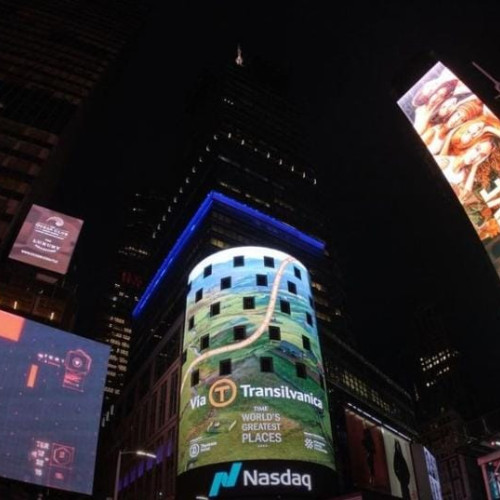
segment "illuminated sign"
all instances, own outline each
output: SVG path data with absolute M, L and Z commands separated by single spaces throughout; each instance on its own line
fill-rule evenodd
M 223 464 L 233 471 L 234 464 L 243 463 L 239 487 L 276 487 L 285 485 L 290 475 L 290 486 L 306 494 L 316 495 L 314 466 L 331 474 L 335 467 L 329 414 L 322 362 L 308 272 L 302 264 L 289 255 L 273 249 L 257 247 L 239 247 L 218 252 L 199 263 L 190 274 L 186 313 L 180 404 L 179 449 L 178 472 L 182 476 L 191 471 Z M 228 488 L 232 472 L 227 470 L 215 476 L 213 489 Z M 258 462 L 258 467 L 249 467 L 251 461 Z M 264 489 L 258 493 L 264 496 L 269 492 Z
M 488 500 L 500 500 L 500 452 L 498 450 L 485 456 L 478 458 L 478 463 L 481 467 L 483 475 L 484 483 L 488 498 Z
M 82 220 L 59 213 L 37 205 L 32 206 L 12 247 L 9 258 L 61 274 L 66 274 L 83 222 Z
M 447 68 L 440 62 L 433 67 L 397 102 L 421 138 L 464 208 L 470 220 L 483 243 L 498 273 L 500 272 L 500 121 L 482 101 Z
M 349 410 L 346 410 L 346 421 L 350 460 L 353 482 L 358 487 L 380 492 L 408 500 L 419 500 L 410 447 L 410 442 L 381 425 L 377 425 Z
M 92 488 L 101 406 L 110 347 L 0 310 L 0 406 L 0 428 L 2 432 L 0 443 L 0 476 L 39 485 L 88 494 L 92 494 Z

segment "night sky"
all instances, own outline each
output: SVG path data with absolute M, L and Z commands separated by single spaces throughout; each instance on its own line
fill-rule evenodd
M 117 208 L 125 190 L 152 182 L 169 192 L 177 187 L 176 165 L 185 101 L 202 70 L 233 60 L 238 42 L 246 52 L 287 67 L 292 75 L 292 96 L 306 107 L 312 165 L 317 171 L 320 185 L 329 193 L 337 253 L 344 276 L 347 310 L 360 351 L 394 377 L 404 375 L 404 347 L 416 308 L 439 301 L 445 305 L 445 328 L 476 372 L 474 385 L 491 407 L 500 403 L 494 383 L 498 376 L 500 309 L 498 279 L 465 214 L 442 179 L 424 161 L 420 141 L 396 103 L 394 81 L 420 55 L 432 50 L 443 63 L 455 71 L 500 115 L 500 105 L 492 84 L 471 65 L 473 60 L 500 78 L 498 51 L 498 22 L 500 11 L 497 2 L 480 2 L 465 10 L 455 2 L 412 3 L 386 2 L 362 7 L 358 2 L 263 1 L 158 2 L 136 47 L 115 86 L 106 89 L 107 103 L 100 107 L 74 153 L 53 208 L 86 220 L 77 251 L 79 269 L 86 277 L 81 289 L 88 292 L 104 271 L 98 252 L 113 245 L 113 219 L 119 216 Z

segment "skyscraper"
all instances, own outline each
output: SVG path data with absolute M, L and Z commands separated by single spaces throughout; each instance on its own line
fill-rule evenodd
M 285 252 L 303 264 L 309 273 L 312 294 L 303 302 L 298 314 L 293 304 L 302 276 L 300 269 L 288 279 L 266 335 L 271 342 L 271 355 L 261 362 L 260 372 L 269 373 L 281 357 L 296 366 L 297 378 L 315 381 L 315 390 L 329 393 L 335 435 L 345 435 L 347 425 L 350 439 L 358 440 L 360 429 L 365 428 L 377 442 L 386 474 L 380 486 L 387 493 L 397 491 L 391 456 L 394 447 L 403 446 L 410 481 L 412 471 L 409 442 L 416 437 L 412 397 L 354 350 L 343 310 L 343 290 L 330 235 L 328 216 L 323 209 L 322 193 L 307 159 L 305 134 L 300 130 L 301 116 L 286 96 L 287 75 L 258 59 L 248 60 L 239 51 L 236 60 L 225 68 L 204 74 L 189 104 L 185 134 L 186 144 L 180 185 L 167 205 L 164 236 L 160 241 L 157 254 L 151 258 L 150 278 L 133 312 L 130 362 L 126 383 L 101 445 L 102 481 L 97 494 L 104 496 L 109 489 L 106 482 L 118 450 L 146 449 L 156 454 L 156 459 L 143 460 L 132 456 L 122 463 L 122 473 L 116 486 L 122 498 L 153 497 L 173 498 L 176 493 L 177 449 L 188 444 L 178 442 L 179 400 L 179 389 L 188 379 L 180 373 L 188 357 L 210 346 L 210 335 L 203 335 L 200 346 L 183 350 L 183 336 L 196 330 L 196 316 L 186 317 L 186 297 L 188 292 L 200 309 L 208 305 L 206 297 L 213 289 L 194 289 L 187 276 L 200 261 L 219 251 L 241 247 L 241 254 L 235 255 L 232 265 L 237 269 L 245 268 L 245 248 L 263 248 L 262 272 L 256 274 L 256 286 L 269 291 L 277 272 L 272 252 Z M 339 457 L 335 473 L 330 470 L 328 495 L 363 487 L 373 488 L 373 480 L 354 474 L 344 450 L 358 446 L 344 439 L 334 439 L 334 454 Z M 281 337 L 280 318 L 299 317 L 305 328 L 317 327 L 325 365 L 317 360 L 318 376 L 300 360 L 314 360 L 307 337 L 299 346 L 290 341 L 285 328 Z M 252 333 L 250 326 L 234 325 L 234 342 L 243 342 Z M 231 296 L 232 276 L 228 274 L 215 284 L 220 293 Z M 211 422 L 206 431 L 216 433 L 220 425 L 228 432 L 241 424 L 235 423 Z M 243 310 L 256 310 L 262 297 L 245 296 Z M 214 302 L 207 310 L 210 317 L 218 317 L 224 306 Z M 208 280 L 213 280 L 214 266 L 208 263 L 201 274 Z M 232 372 L 231 363 L 224 359 L 218 376 Z M 324 441 L 307 438 L 304 445 L 321 448 Z M 193 443 L 192 462 L 196 463 L 199 447 Z M 204 406 L 204 399 L 194 399 L 188 404 Z M 363 453 L 361 447 L 351 459 L 358 460 Z M 312 393 L 302 396 L 305 401 L 314 401 Z M 190 383 L 196 386 L 199 381 L 194 372 Z M 335 486 L 337 476 L 341 476 L 342 487 Z M 203 481 L 192 480 L 188 485 L 199 484 Z M 290 394 L 284 388 L 277 395 Z

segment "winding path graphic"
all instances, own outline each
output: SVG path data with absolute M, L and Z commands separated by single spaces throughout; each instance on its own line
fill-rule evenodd
M 216 355 L 233 351 L 246 347 L 256 341 L 264 332 L 268 326 L 274 313 L 280 283 L 284 272 L 287 265 L 297 260 L 289 256 L 282 261 L 276 273 L 271 292 L 271 297 L 263 321 L 253 334 L 241 341 L 230 345 L 217 348 L 206 352 L 193 360 L 187 369 L 181 383 L 181 393 L 187 380 L 187 379 L 193 368 L 199 363 L 211 357 Z

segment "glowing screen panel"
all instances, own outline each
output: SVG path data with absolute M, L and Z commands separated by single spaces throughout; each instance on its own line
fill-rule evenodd
M 110 347 L 0 310 L 0 437 L 0 476 L 26 482 L 80 493 L 91 494 L 92 490 L 101 407 Z
M 447 68 L 440 62 L 433 67 L 404 95 L 397 101 L 400 107 L 410 121 L 431 154 L 460 201 L 493 262 L 498 274 L 500 271 L 500 121 L 482 101 L 461 81 Z
M 28 264 L 62 274 L 66 274 L 80 232 L 83 224 L 82 220 L 59 213 L 37 205 L 33 205 L 30 210 L 12 247 L 9 258 Z
M 304 266 L 292 256 L 273 249 L 257 247 L 240 247 L 221 251 L 205 259 L 194 268 L 189 277 L 190 289 L 187 298 L 180 404 L 180 421 L 178 473 L 182 476 L 189 471 L 220 464 L 242 463 L 241 481 L 248 477 L 247 465 L 259 461 L 261 470 L 270 470 L 270 461 L 294 463 L 289 471 L 300 471 L 307 480 L 290 486 L 289 491 L 309 495 L 317 494 L 314 474 L 301 468 L 302 464 L 331 471 L 335 468 L 330 421 L 322 360 L 308 272 Z M 235 490 L 221 489 L 220 494 L 235 494 Z M 268 492 L 263 488 L 257 491 L 263 498 Z M 244 487 L 238 483 L 235 488 Z

